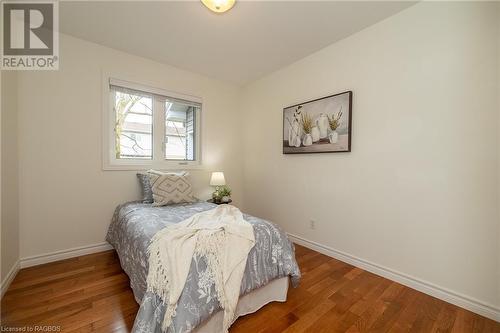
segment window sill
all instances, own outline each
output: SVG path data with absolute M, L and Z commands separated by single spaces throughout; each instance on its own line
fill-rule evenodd
M 184 164 L 181 162 L 165 162 L 167 163 L 155 164 L 109 164 L 105 163 L 102 167 L 102 171 L 144 171 L 152 169 L 162 171 L 168 171 L 191 170 L 200 170 L 204 169 L 204 165 L 197 163 L 190 163 Z

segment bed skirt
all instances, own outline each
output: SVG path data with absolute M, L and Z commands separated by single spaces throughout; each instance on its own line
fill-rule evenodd
M 266 285 L 250 292 L 239 299 L 236 311 L 235 313 L 237 318 L 257 311 L 265 305 L 274 301 L 285 302 L 287 298 L 287 294 L 289 283 L 289 277 L 277 278 Z M 223 311 L 221 310 L 216 313 L 207 321 L 194 330 L 195 333 L 218 333 L 222 331 L 223 317 Z

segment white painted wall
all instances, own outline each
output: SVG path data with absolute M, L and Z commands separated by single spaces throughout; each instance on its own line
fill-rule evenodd
M 17 118 L 17 73 L 12 71 L 2 71 L 1 76 L 1 184 L 1 269 L 1 275 L 2 286 L 8 274 L 17 262 L 19 258 L 19 231 L 18 208 L 18 161 L 17 138 L 18 133 L 17 129 L 18 125 Z
M 498 141 L 498 95 L 497 12 L 494 3 L 425 2 L 417 5 L 307 57 L 246 87 L 243 97 L 245 133 L 244 177 L 245 207 L 249 213 L 278 222 L 290 233 L 447 289 L 496 308 L 500 306 L 498 294 L 499 234 Z M 354 91 L 352 152 L 335 154 L 282 155 L 282 107 L 347 90 Z M 309 229 L 310 219 L 316 220 L 316 230 Z
M 497 213 L 500 217 L 500 135 L 497 130 L 498 149 L 497 154 L 498 152 L 497 168 L 498 166 L 498 190 L 498 196 Z M 498 121 L 498 127 L 500 130 L 500 62 L 497 62 L 497 90 L 498 88 L 497 97 Z M 500 59 L 500 19 L 497 19 L 497 59 Z M 498 285 L 498 289 L 497 296 L 500 301 L 500 255 L 498 255 L 497 277 Z M 500 253 L 500 219 L 499 217 L 498 227 L 497 253 Z M 497 17 L 500 18 L 500 7 L 500 3 L 497 3 Z
M 235 203 L 240 203 L 242 192 L 242 170 L 239 101 L 239 88 L 208 78 L 67 36 L 62 34 L 60 42 L 60 71 L 19 72 L 19 139 L 19 205 L 21 258 L 103 242 L 115 206 L 124 201 L 139 199 L 139 186 L 134 171 L 102 171 L 101 146 L 102 71 L 122 73 L 130 80 L 147 85 L 203 98 L 202 127 L 203 170 L 191 171 L 196 194 L 206 198 L 212 190 L 208 187 L 210 171 L 219 170 L 225 171 L 226 179 L 233 190 Z

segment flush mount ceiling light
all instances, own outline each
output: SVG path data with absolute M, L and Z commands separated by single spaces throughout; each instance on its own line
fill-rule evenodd
M 235 2 L 235 0 L 201 0 L 202 3 L 208 8 L 214 12 L 218 13 L 222 13 L 227 11 L 232 8 Z

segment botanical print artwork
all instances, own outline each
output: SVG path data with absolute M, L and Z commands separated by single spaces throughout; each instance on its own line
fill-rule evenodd
M 284 108 L 283 113 L 283 154 L 304 153 L 345 152 L 350 152 L 351 130 L 352 96 L 352 90 L 342 93 L 326 97 Z

